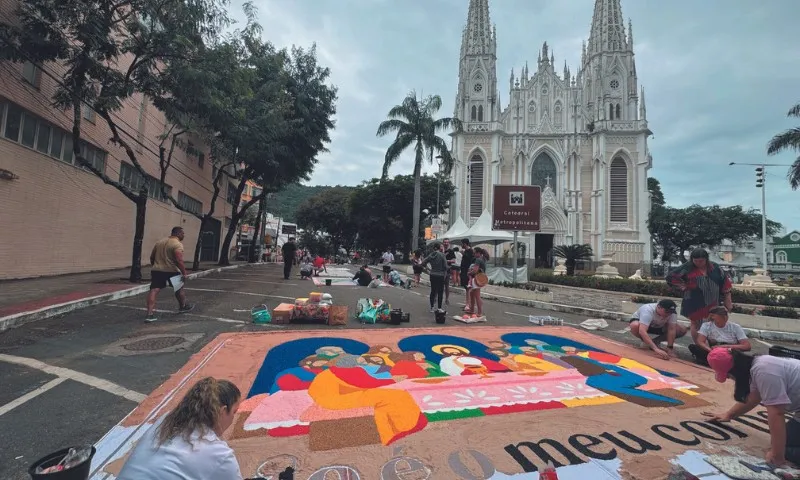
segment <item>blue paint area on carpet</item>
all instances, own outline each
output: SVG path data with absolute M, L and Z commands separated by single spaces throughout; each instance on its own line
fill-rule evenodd
M 310 338 L 293 340 L 276 346 L 269 350 L 263 362 L 247 396 L 249 398 L 262 393 L 270 393 L 278 375 L 285 370 L 298 367 L 301 361 L 307 357 L 316 354 L 317 350 L 323 347 L 339 347 L 349 354 L 360 355 L 368 352 L 369 348 L 367 344 L 352 339 L 331 337 L 316 337 Z
M 604 351 L 588 345 L 569 339 L 557 336 L 544 334 L 525 332 L 527 333 L 511 333 L 500 336 L 502 340 L 516 346 L 524 346 L 528 345 L 527 340 L 533 340 L 543 342 L 548 345 L 556 347 L 573 347 L 579 350 L 592 351 L 605 353 Z
M 434 351 L 432 348 L 438 345 L 455 345 L 469 350 L 470 354 L 474 356 L 491 360 L 496 361 L 500 360 L 496 355 L 488 352 L 492 348 L 477 341 L 457 336 L 445 335 L 416 335 L 404 338 L 398 342 L 398 346 L 403 352 L 414 351 L 423 353 L 426 359 L 434 363 L 438 364 L 443 357 L 442 355 Z

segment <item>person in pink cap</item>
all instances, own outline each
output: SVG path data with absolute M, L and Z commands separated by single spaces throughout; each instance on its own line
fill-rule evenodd
M 800 465 L 800 422 L 797 417 L 800 412 L 800 360 L 764 355 L 754 357 L 725 347 L 715 347 L 708 353 L 707 360 L 710 367 L 714 370 L 716 380 L 721 383 L 732 377 L 734 381 L 734 398 L 737 403 L 725 413 L 717 413 L 703 412 L 704 415 L 719 421 L 726 422 L 747 413 L 760 404 L 767 409 L 770 434 L 770 447 L 766 455 L 767 463 L 778 466 L 791 462 Z M 789 420 L 785 421 L 786 413 L 793 415 Z

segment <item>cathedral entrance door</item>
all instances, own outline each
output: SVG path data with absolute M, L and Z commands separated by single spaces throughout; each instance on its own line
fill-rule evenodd
M 534 258 L 534 268 L 552 268 L 552 256 L 551 252 L 554 246 L 554 234 L 545 234 L 537 233 L 535 235 Z

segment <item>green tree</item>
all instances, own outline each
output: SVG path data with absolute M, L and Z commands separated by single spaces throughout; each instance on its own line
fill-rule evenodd
M 556 257 L 564 258 L 568 276 L 573 276 L 575 271 L 576 263 L 580 261 L 590 260 L 593 255 L 592 247 L 588 244 L 575 244 L 571 245 L 560 245 L 553 248 L 553 256 Z
M 348 251 L 352 249 L 357 232 L 357 227 L 350 206 L 350 199 L 354 188 L 337 186 L 323 191 L 305 201 L 298 207 L 296 215 L 298 226 L 308 231 L 317 232 L 323 232 L 327 234 L 331 246 L 335 248 L 342 247 Z
M 745 210 L 740 206 L 725 207 L 693 205 L 683 209 L 663 207 L 651 223 L 651 229 L 656 237 L 656 242 L 665 249 L 665 260 L 679 259 L 686 262 L 685 252 L 698 247 L 715 248 L 727 240 L 737 245 L 761 234 L 761 214 L 754 210 Z M 779 223 L 768 220 L 767 228 L 769 236 L 777 233 L 781 227 Z
M 669 261 L 669 258 L 665 258 L 666 252 L 671 251 L 675 248 L 668 244 L 664 244 L 661 233 L 658 229 L 665 224 L 658 219 L 663 215 L 663 210 L 665 207 L 665 199 L 659 180 L 652 177 L 648 177 L 648 190 L 650 194 L 651 207 L 648 218 L 648 226 L 651 236 L 651 242 L 654 248 L 652 253 L 655 260 L 658 256 L 661 250 L 662 261 Z
M 381 179 L 386 179 L 390 167 L 406 149 L 413 146 L 415 153 L 413 198 L 412 203 L 413 221 L 410 248 L 416 248 L 419 235 L 420 216 L 421 210 L 420 183 L 422 163 L 427 150 L 429 163 L 432 163 L 436 152 L 441 162 L 443 171 L 448 174 L 453 167 L 454 161 L 445 140 L 438 136 L 438 132 L 463 129 L 461 123 L 457 118 L 444 117 L 436 119 L 434 117 L 442 105 L 441 97 L 435 95 L 422 99 L 417 98 L 416 92 L 412 91 L 406 97 L 401 104 L 391 108 L 387 115 L 389 119 L 382 122 L 378 127 L 377 136 L 383 136 L 396 131 L 395 141 L 387 148 Z
M 412 250 L 411 245 L 419 245 L 420 238 L 414 239 L 409 243 L 403 240 L 416 223 L 418 230 L 421 222 L 408 207 L 413 201 L 413 186 L 416 182 L 412 175 L 398 175 L 393 178 L 381 179 L 373 179 L 365 182 L 353 191 L 350 201 L 350 209 L 354 214 L 353 219 L 356 224 L 359 248 L 380 252 L 388 246 L 401 248 L 401 252 L 407 254 Z M 420 209 L 435 210 L 437 195 L 437 181 L 435 176 L 422 175 L 420 179 Z M 447 179 L 442 179 L 439 186 L 440 209 L 447 209 L 455 189 L 453 184 Z
M 135 96 L 152 94 L 161 80 L 159 72 L 177 58 L 193 59 L 207 40 L 215 37 L 228 23 L 224 0 L 79 0 L 63 1 L 41 0 L 21 0 L 16 12 L 18 22 L 0 22 L 0 56 L 16 62 L 30 61 L 57 82 L 52 104 L 55 108 L 72 110 L 72 132 L 73 154 L 79 164 L 116 189 L 135 204 L 136 210 L 130 276 L 130 282 L 141 281 L 141 262 L 148 192 L 158 186 L 152 185 L 132 144 L 136 136 L 126 131 L 117 117 L 125 102 Z M 140 177 L 135 189 L 107 176 L 104 165 L 93 164 L 83 156 L 82 125 L 85 110 L 92 110 L 107 124 L 111 134 L 110 143 L 122 149 L 131 165 Z
M 789 129 L 774 136 L 769 142 L 767 152 L 771 156 L 787 150 L 791 150 L 795 152 L 800 152 L 800 127 L 795 127 Z M 790 168 L 788 173 L 788 177 L 791 187 L 795 190 L 800 187 L 800 157 L 798 157 Z M 793 106 L 788 112 L 787 116 L 795 118 L 800 118 L 800 103 Z
M 660 183 L 658 179 L 652 177 L 648 177 L 647 182 L 651 200 L 651 206 L 656 207 L 663 207 L 665 204 L 665 198 L 663 193 L 661 187 Z

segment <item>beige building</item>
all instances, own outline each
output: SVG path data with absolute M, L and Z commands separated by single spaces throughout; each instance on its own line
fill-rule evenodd
M 111 269 L 130 266 L 135 217 L 135 205 L 115 188 L 76 164 L 72 155 L 71 112 L 51 107 L 50 102 L 57 83 L 50 75 L 59 76 L 58 65 L 45 65 L 42 70 L 33 66 L 0 61 L 0 280 Z M 203 213 L 208 210 L 212 194 L 212 166 L 200 140 L 192 139 L 192 148 L 176 151 L 172 168 L 165 178 L 173 197 L 184 205 Z M 159 177 L 158 151 L 159 137 L 167 129 L 164 116 L 140 95 L 134 95 L 115 116 L 120 127 L 137 139 L 131 142 L 145 171 L 153 177 Z M 122 149 L 109 143 L 111 135 L 106 122 L 87 109 L 83 113 L 82 139 L 87 157 L 112 180 L 137 188 L 143 180 Z M 154 190 L 147 204 L 143 256 L 143 264 L 147 264 L 153 243 L 168 234 L 173 226 L 184 226 L 186 259 L 193 258 L 200 221 L 178 210 Z M 234 185 L 224 185 L 218 200 L 215 219 L 204 234 L 203 260 L 216 260 L 229 220 L 232 203 L 237 203 Z M 11 7 L 7 3 L 0 8 L 0 17 L 8 18 Z
M 619 0 L 596 0 L 588 41 L 584 43 L 580 66 L 574 75 L 565 63 L 561 70 L 546 41 L 531 66 L 509 74 L 507 103 L 502 103 L 496 72 L 498 34 L 489 19 L 489 0 L 470 0 L 467 24 L 463 34 L 455 115 L 464 122 L 465 132 L 454 136 L 453 149 L 458 161 L 452 177 L 457 189 L 451 223 L 459 216 L 470 226 L 487 208 L 491 212 L 493 184 L 539 185 L 542 189 L 541 233 L 536 234 L 534 255 L 537 261 L 544 259 L 555 244 L 591 244 L 596 260 L 611 253 L 615 264 L 637 264 L 651 259 L 651 247 L 647 221 L 650 209 L 647 174 L 653 163 L 646 143 L 649 136 L 643 91 L 638 84 L 634 55 L 634 41 L 631 26 L 625 27 Z M 505 8 L 505 2 L 495 2 L 496 8 Z

